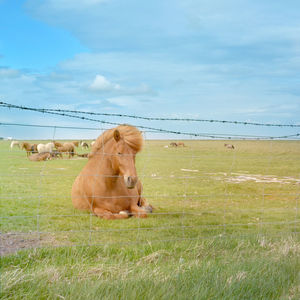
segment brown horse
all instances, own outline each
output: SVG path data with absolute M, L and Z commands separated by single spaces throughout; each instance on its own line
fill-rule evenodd
M 143 218 L 147 217 L 147 209 L 151 210 L 151 206 L 146 206 L 146 200 L 141 196 L 142 190 L 142 184 L 138 179 L 135 164 L 135 155 L 142 149 L 143 139 L 141 132 L 135 127 L 128 125 L 121 125 L 115 128 L 105 131 L 96 141 L 93 147 L 87 163 L 81 172 L 76 178 L 72 188 L 72 201 L 75 208 L 83 210 L 90 210 L 96 215 L 105 219 L 121 219 L 128 218 L 130 214 Z
M 27 153 L 27 158 L 31 153 L 32 155 L 35 151 L 34 145 L 27 142 L 23 142 L 21 145 L 21 149 L 24 149 Z
M 76 154 L 78 157 L 82 157 L 87 158 L 89 155 L 89 153 L 79 154 L 76 153 Z
M 57 150 L 53 150 L 50 154 L 51 154 L 51 158 L 63 158 L 62 153 Z
M 62 147 L 63 145 L 63 144 L 59 142 L 53 141 L 54 144 L 56 149 L 59 147 Z
M 171 141 L 170 146 L 174 147 L 178 147 L 178 144 L 176 142 L 172 142 Z
M 224 144 L 224 148 L 225 147 L 229 149 L 235 149 L 234 145 L 230 144 Z
M 38 149 L 37 148 L 38 144 L 33 144 L 31 147 L 32 153 L 38 153 Z
M 45 152 L 41 153 L 36 153 L 29 156 L 28 159 L 32 161 L 44 161 L 50 159 L 51 159 L 51 154 L 48 152 Z
M 61 147 L 57 147 L 58 152 L 63 153 L 67 153 L 69 154 L 69 158 L 73 157 L 75 153 L 74 149 L 75 147 L 73 143 L 64 143 Z

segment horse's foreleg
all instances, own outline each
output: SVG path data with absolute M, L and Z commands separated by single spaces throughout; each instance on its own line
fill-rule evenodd
M 141 218 L 147 218 L 147 214 L 145 210 L 137 205 L 137 204 L 133 205 L 132 205 L 130 210 L 131 210 L 132 213 L 134 217 Z
M 95 207 L 94 206 L 93 211 L 95 215 L 104 219 L 110 220 L 117 219 L 124 219 L 129 217 L 130 216 L 126 213 L 118 214 L 114 214 L 110 211 L 101 208 Z
M 142 208 L 148 213 L 152 213 L 153 209 L 152 205 L 148 204 L 148 203 L 144 197 L 142 197 L 142 184 L 139 180 L 137 186 L 138 192 L 138 196 L 139 194 L 137 205 L 141 208 Z

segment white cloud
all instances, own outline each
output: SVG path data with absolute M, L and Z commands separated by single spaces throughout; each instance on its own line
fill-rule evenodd
M 124 107 L 135 105 L 139 102 L 135 99 L 131 97 L 125 96 L 121 96 L 123 97 L 115 97 L 107 99 L 108 102 L 112 104 Z
M 119 84 L 115 84 L 111 82 L 103 76 L 98 74 L 95 78 L 91 85 L 88 87 L 92 90 L 95 91 L 107 91 L 120 90 L 120 86 Z
M 122 86 L 118 84 L 112 82 L 102 75 L 98 74 L 94 79 L 93 81 L 88 87 L 90 91 L 95 92 L 101 93 L 106 92 L 114 93 L 116 96 L 123 95 L 121 96 L 130 95 L 149 95 L 154 96 L 158 94 L 151 88 L 151 87 L 144 83 L 142 83 L 139 85 L 134 87 L 126 86 Z M 122 75 L 118 74 L 119 76 L 123 77 Z
M 0 78 L 15 78 L 19 76 L 20 74 L 18 70 L 16 70 L 8 68 L 0 68 Z

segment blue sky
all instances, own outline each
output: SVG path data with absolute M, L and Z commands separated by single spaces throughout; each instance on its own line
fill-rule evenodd
M 21 105 L 112 113 L 121 113 L 148 116 L 188 117 L 261 122 L 267 123 L 300 124 L 300 2 L 295 0 L 278 1 L 238 0 L 186 0 L 182 1 L 94 0 L 0 0 L 0 101 Z M 300 129 L 243 127 L 210 124 L 142 122 L 133 120 L 101 118 L 106 120 L 123 123 L 128 122 L 167 129 L 194 132 L 202 132 L 265 135 L 277 136 L 297 133 Z M 0 118 L 2 122 L 12 122 L 49 125 L 96 127 L 101 125 L 95 123 L 0 108 Z M 12 136 L 16 138 L 51 138 L 55 133 L 57 138 L 94 137 L 98 132 L 61 130 L 54 133 L 49 130 L 4 127 L 0 125 L 0 136 Z

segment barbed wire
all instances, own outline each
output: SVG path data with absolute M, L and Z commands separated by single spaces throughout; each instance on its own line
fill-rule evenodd
M 15 108 L 40 112 L 45 113 L 53 112 L 64 113 L 70 113 L 81 114 L 101 116 L 116 117 L 122 117 L 152 121 L 181 121 L 196 122 L 219 123 L 227 124 L 246 125 L 260 126 L 275 127 L 300 127 L 300 124 L 279 124 L 265 123 L 257 122 L 237 121 L 221 120 L 211 119 L 189 118 L 178 118 L 172 117 L 174 118 L 166 117 L 150 117 L 133 115 L 116 113 L 99 113 L 84 111 L 76 110 L 56 109 L 38 108 L 23 106 L 19 106 L 0 101 L 0 106 L 10 108 Z
M 223 134 L 196 133 L 176 131 L 140 125 L 133 125 L 141 129 L 152 130 L 150 131 L 165 133 L 180 135 L 184 135 L 194 137 L 201 137 L 217 139 L 221 137 L 231 139 L 232 137 L 241 138 L 246 138 L 269 139 L 285 139 L 293 137 L 297 137 L 300 136 L 300 133 L 289 135 L 285 135 L 276 137 L 272 136 L 263 136 L 263 137 L 239 135 L 229 134 L 231 135 Z M 12 108 L 24 110 L 28 110 L 43 113 L 64 116 L 84 120 L 96 122 L 103 124 L 118 126 L 123 124 L 122 123 L 112 122 L 101 120 L 89 118 L 81 116 L 72 115 L 64 113 L 53 112 L 46 109 L 41 109 L 29 107 L 14 105 L 4 102 L 0 102 L 0 107 Z M 5 125 L 5 123 L 0 123 L 0 125 Z
M 273 136 L 266 136 L 252 135 L 232 134 L 222 133 L 224 134 L 212 133 L 189 133 L 185 132 L 173 131 L 142 126 L 137 126 L 135 127 L 144 128 L 150 128 L 153 130 L 143 130 L 143 132 L 152 133 L 166 133 L 178 135 L 184 135 L 188 136 L 208 138 L 217 139 L 233 139 L 231 138 L 238 139 L 282 139 L 295 138 L 300 137 L 300 133 L 290 134 L 291 135 Z M 91 130 L 95 131 L 102 130 L 106 130 L 109 128 L 99 128 L 71 126 L 47 125 L 34 124 L 14 123 L 0 122 L 0 126 L 21 126 L 26 127 L 49 128 L 69 129 L 82 130 Z M 113 123 L 113 125 L 121 125 L 121 123 Z

